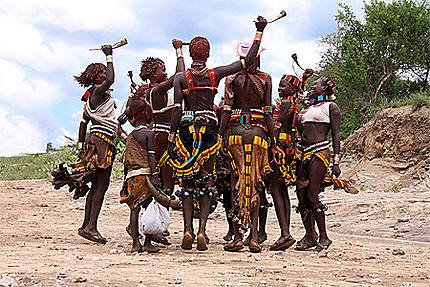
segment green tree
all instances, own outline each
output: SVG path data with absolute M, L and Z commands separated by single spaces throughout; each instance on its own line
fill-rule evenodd
M 367 120 L 381 106 L 417 91 L 427 89 L 429 85 L 430 57 L 430 10 L 427 1 L 395 0 L 389 3 L 373 0 L 369 3 L 364 5 L 364 20 L 359 20 L 349 5 L 339 3 L 339 10 L 336 16 L 337 32 L 324 36 L 320 42 L 325 48 L 320 64 L 321 70 L 335 79 L 339 89 L 338 101 L 344 113 L 343 129 L 348 133 Z

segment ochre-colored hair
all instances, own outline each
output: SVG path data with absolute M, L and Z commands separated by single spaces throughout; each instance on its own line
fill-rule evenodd
M 90 86 L 95 84 L 95 80 L 96 81 L 99 74 L 105 70 L 106 70 L 106 66 L 104 64 L 100 63 L 91 63 L 93 64 L 88 65 L 84 72 L 77 76 L 75 74 L 74 78 L 81 86 L 86 87 Z
M 206 38 L 201 36 L 198 36 L 193 38 L 190 42 L 189 47 L 190 55 L 193 60 L 201 61 L 205 62 L 206 60 L 209 56 L 210 46 L 209 42 Z
M 165 63 L 161 60 L 162 59 L 151 57 L 147 57 L 147 58 L 141 61 L 141 67 L 139 76 L 140 76 L 143 81 L 147 81 L 150 77 L 156 70 L 159 64 L 160 65 Z

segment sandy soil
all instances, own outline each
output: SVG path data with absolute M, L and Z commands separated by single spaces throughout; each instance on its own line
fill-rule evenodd
M 74 201 L 66 188 L 55 192 L 47 180 L 0 182 L 1 225 L 0 260 L 0 285 L 10 283 L 14 286 L 170 286 L 178 285 L 187 286 L 430 286 L 430 191 L 420 192 L 381 192 L 373 190 L 364 191 L 356 196 L 330 190 L 324 193 L 323 201 L 329 204 L 327 221 L 329 233 L 334 243 L 327 253 L 301 252 L 290 249 L 285 252 L 270 252 L 267 247 L 277 238 L 279 233 L 274 208 L 270 209 L 267 229 L 269 239 L 263 244 L 264 251 L 257 255 L 248 252 L 228 253 L 222 250 L 222 238 L 227 229 L 222 208 L 219 206 L 209 220 L 208 231 L 211 241 L 208 252 L 184 251 L 180 249 L 182 224 L 181 213 L 173 212 L 173 222 L 170 228 L 172 245 L 155 255 L 128 253 L 131 241 L 125 231 L 129 213 L 128 207 L 119 203 L 119 183 L 113 183 L 107 194 L 99 222 L 99 229 L 109 240 L 108 245 L 98 245 L 84 240 L 76 234 L 82 220 L 84 200 Z M 303 233 L 298 214 L 292 213 L 292 234 L 299 240 Z M 297 203 L 294 194 L 291 190 L 293 205 Z

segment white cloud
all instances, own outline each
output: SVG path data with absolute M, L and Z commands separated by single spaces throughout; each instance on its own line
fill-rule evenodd
M 39 0 L 35 1 L 29 0 L 3 0 L 1 5 L 8 8 L 5 14 L 17 17 L 22 20 L 38 24 L 53 26 L 72 32 L 77 31 L 107 31 L 111 32 L 131 28 L 138 23 L 137 15 L 134 12 L 135 5 L 142 2 L 136 0 L 120 1 L 110 0 L 76 0 L 72 1 L 50 0 Z
M 2 90 L 0 94 L 0 101 L 13 107 L 23 110 L 31 110 L 43 107 L 44 108 L 54 103 L 59 98 L 59 89 L 56 85 L 44 78 L 32 77 L 27 74 L 26 71 L 16 64 L 0 59 L 0 83 L 2 83 Z
M 23 153 L 33 153 L 42 152 L 45 150 L 47 141 L 45 135 L 24 116 L 9 112 L 7 108 L 0 106 L 0 128 L 1 132 L 0 145 L 0 156 L 11 156 Z

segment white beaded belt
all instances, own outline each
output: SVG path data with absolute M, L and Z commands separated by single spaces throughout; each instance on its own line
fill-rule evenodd
M 303 150 L 303 153 L 312 152 L 314 153 L 323 150 L 328 149 L 330 146 L 330 142 L 326 140 L 327 141 L 323 141 L 307 146 L 305 146 L 298 144 L 298 147 Z
M 154 123 L 152 130 L 155 132 L 164 132 L 169 133 L 170 131 L 170 125 L 168 124 Z

